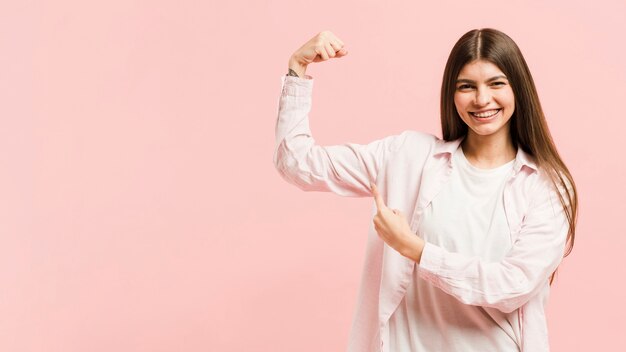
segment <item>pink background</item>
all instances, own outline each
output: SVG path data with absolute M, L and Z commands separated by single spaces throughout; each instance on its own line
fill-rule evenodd
M 621 135 L 626 127 L 625 1 L 443 1 L 426 4 L 413 1 L 208 1 L 3 1 L 0 7 L 0 351 L 342 351 L 346 347 L 363 261 L 372 199 L 303 192 L 281 179 L 271 163 L 281 75 L 286 73 L 289 56 L 319 31 L 329 29 L 345 42 L 349 56 L 310 66 L 307 72 L 316 78 L 311 126 L 318 144 L 365 142 L 410 128 L 440 135 L 438 109 L 439 87 L 445 61 L 455 41 L 468 29 L 493 26 L 510 35 L 521 48 L 532 71 L 559 150 L 576 179 L 581 201 L 577 240 L 572 254 L 562 262 L 547 311 L 553 351 L 626 350 L 624 314 L 624 209 L 626 169 Z

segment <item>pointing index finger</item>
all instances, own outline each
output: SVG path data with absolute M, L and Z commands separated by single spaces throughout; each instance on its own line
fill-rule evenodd
M 382 198 L 378 192 L 377 186 L 375 184 L 371 183 L 372 193 L 373 193 L 378 210 L 385 208 L 385 205 L 382 199 Z

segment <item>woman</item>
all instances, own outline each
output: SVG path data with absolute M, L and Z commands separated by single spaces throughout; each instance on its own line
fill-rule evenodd
M 348 55 L 344 43 L 330 31 L 321 32 L 298 49 L 289 60 L 289 72 L 283 79 L 276 130 L 275 167 L 287 181 L 306 191 L 330 191 L 342 196 L 373 196 L 375 200 L 360 291 L 348 347 L 350 351 L 549 351 L 549 345 L 545 307 L 556 268 L 573 247 L 577 212 L 577 195 L 573 178 L 558 154 L 551 137 L 530 72 L 519 49 L 512 39 L 498 30 L 486 28 L 470 31 L 462 36 L 452 49 L 445 68 L 441 90 L 442 139 L 426 133 L 409 130 L 362 145 L 353 143 L 331 146 L 316 145 L 309 128 L 308 115 L 311 107 L 312 77 L 305 74 L 308 64 Z

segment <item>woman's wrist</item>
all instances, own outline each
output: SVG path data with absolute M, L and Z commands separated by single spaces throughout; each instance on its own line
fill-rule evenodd
M 291 57 L 289 61 L 289 65 L 288 66 L 289 70 L 287 74 L 287 75 L 292 76 L 295 74 L 299 77 L 304 78 L 306 71 L 307 65 L 304 65 L 299 62 L 296 58 L 292 57 Z
M 290 68 L 288 70 L 287 76 L 291 76 L 300 77 L 300 76 L 297 72 Z
M 421 259 L 422 253 L 425 245 L 425 241 L 421 238 L 414 234 L 410 234 L 412 235 L 408 236 L 407 245 L 405 246 L 405 250 L 401 254 L 419 264 Z

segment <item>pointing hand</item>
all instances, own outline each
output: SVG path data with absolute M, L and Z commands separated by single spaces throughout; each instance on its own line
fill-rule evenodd
M 370 183 L 371 188 L 373 193 L 378 211 L 373 220 L 375 228 L 380 238 L 391 247 L 403 255 L 412 247 L 417 236 L 412 233 L 404 213 L 399 210 L 388 208 L 385 204 L 375 184 Z

